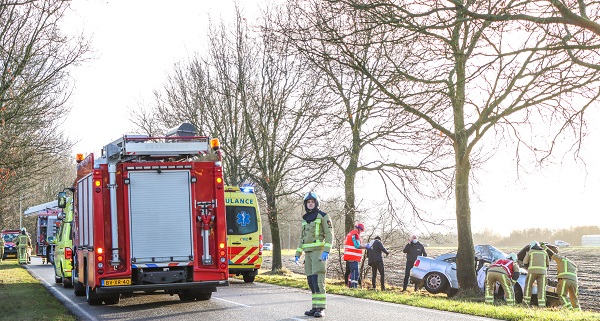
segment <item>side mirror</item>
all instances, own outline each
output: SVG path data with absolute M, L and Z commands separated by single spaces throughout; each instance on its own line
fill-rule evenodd
M 56 240 L 54 236 L 51 236 L 47 238 L 48 243 L 51 244 L 56 244 Z
M 64 220 L 65 216 L 64 212 L 61 212 L 57 214 L 57 219 L 60 221 Z
M 58 195 L 58 207 L 61 208 L 65 208 L 66 206 L 66 192 L 59 192 Z

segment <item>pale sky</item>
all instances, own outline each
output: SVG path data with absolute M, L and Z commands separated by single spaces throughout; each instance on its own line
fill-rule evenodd
M 213 20 L 234 15 L 232 0 L 206 1 L 191 0 L 183 1 L 103 0 L 80 0 L 71 2 L 74 12 L 69 14 L 64 26 L 66 32 L 73 33 L 79 31 L 92 38 L 95 58 L 72 72 L 76 87 L 71 98 L 72 110 L 64 124 L 65 131 L 72 140 L 77 141 L 73 153 L 98 152 L 102 147 L 126 133 L 130 133 L 133 126 L 128 119 L 128 110 L 137 107 L 141 101 L 151 101 L 152 90 L 159 88 L 177 61 L 183 60 L 203 49 L 209 13 Z M 500 153 L 484 166 L 484 170 L 479 172 L 479 184 L 471 198 L 473 232 L 488 228 L 506 236 L 511 230 L 533 227 L 560 228 L 583 225 L 600 225 L 600 162 L 595 151 L 600 139 L 600 124 L 591 126 L 592 134 L 583 154 L 587 162 L 587 177 L 582 166 L 574 164 L 570 159 L 565 159 L 562 168 L 558 165 L 533 174 L 524 174 L 518 183 L 513 162 Z M 451 201 L 446 208 L 439 208 L 440 215 L 454 219 L 454 205 Z M 249 8 L 262 0 L 242 1 Z M 538 224 L 544 216 L 544 224 Z

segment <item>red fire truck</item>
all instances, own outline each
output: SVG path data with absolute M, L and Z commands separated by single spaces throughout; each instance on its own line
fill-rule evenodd
M 72 279 L 76 296 L 85 296 L 90 305 L 119 303 L 120 294 L 136 292 L 149 293 L 162 290 L 171 295 L 178 294 L 181 301 L 208 300 L 217 287 L 228 285 L 227 237 L 223 179 L 218 139 L 197 136 L 192 125 L 184 124 L 171 130 L 163 137 L 150 137 L 142 135 L 127 135 L 105 146 L 100 157 L 78 155 L 78 169 L 74 192 L 74 251 Z

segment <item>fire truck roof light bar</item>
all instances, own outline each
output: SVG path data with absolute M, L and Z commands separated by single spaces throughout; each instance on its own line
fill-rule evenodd
M 133 170 L 146 170 L 167 169 L 190 169 L 193 167 L 190 165 L 168 165 L 166 166 L 128 166 L 127 165 L 126 170 L 130 171 Z

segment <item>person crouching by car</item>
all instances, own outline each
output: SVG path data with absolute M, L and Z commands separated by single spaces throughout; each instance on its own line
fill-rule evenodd
M 554 252 L 555 251 L 550 250 L 551 256 L 549 257 L 557 263 L 557 273 L 558 283 L 556 289 L 557 289 L 557 293 L 563 305 L 563 307 L 571 309 L 581 310 L 578 298 L 578 290 L 577 267 L 571 260 Z M 546 250 L 549 248 L 542 244 L 542 248 Z
M 498 282 L 503 289 L 507 305 L 515 305 L 515 295 L 513 285 L 513 281 L 517 281 L 520 275 L 519 268 L 517 261 L 517 257 L 515 253 L 510 253 L 506 259 L 500 259 L 496 261 L 489 266 L 487 271 L 485 291 L 485 303 L 493 304 L 494 300 L 494 295 L 495 283 Z
M 416 235 L 412 235 L 408 241 L 408 245 L 407 243 L 402 252 L 407 254 L 407 257 L 405 273 L 403 284 L 403 291 L 407 291 L 406 290 L 409 280 L 410 275 L 410 271 L 414 265 L 415 262 L 418 256 L 422 256 L 426 257 L 427 254 L 423 245 L 418 241 L 418 237 Z M 415 285 L 415 290 L 417 289 L 417 285 Z

